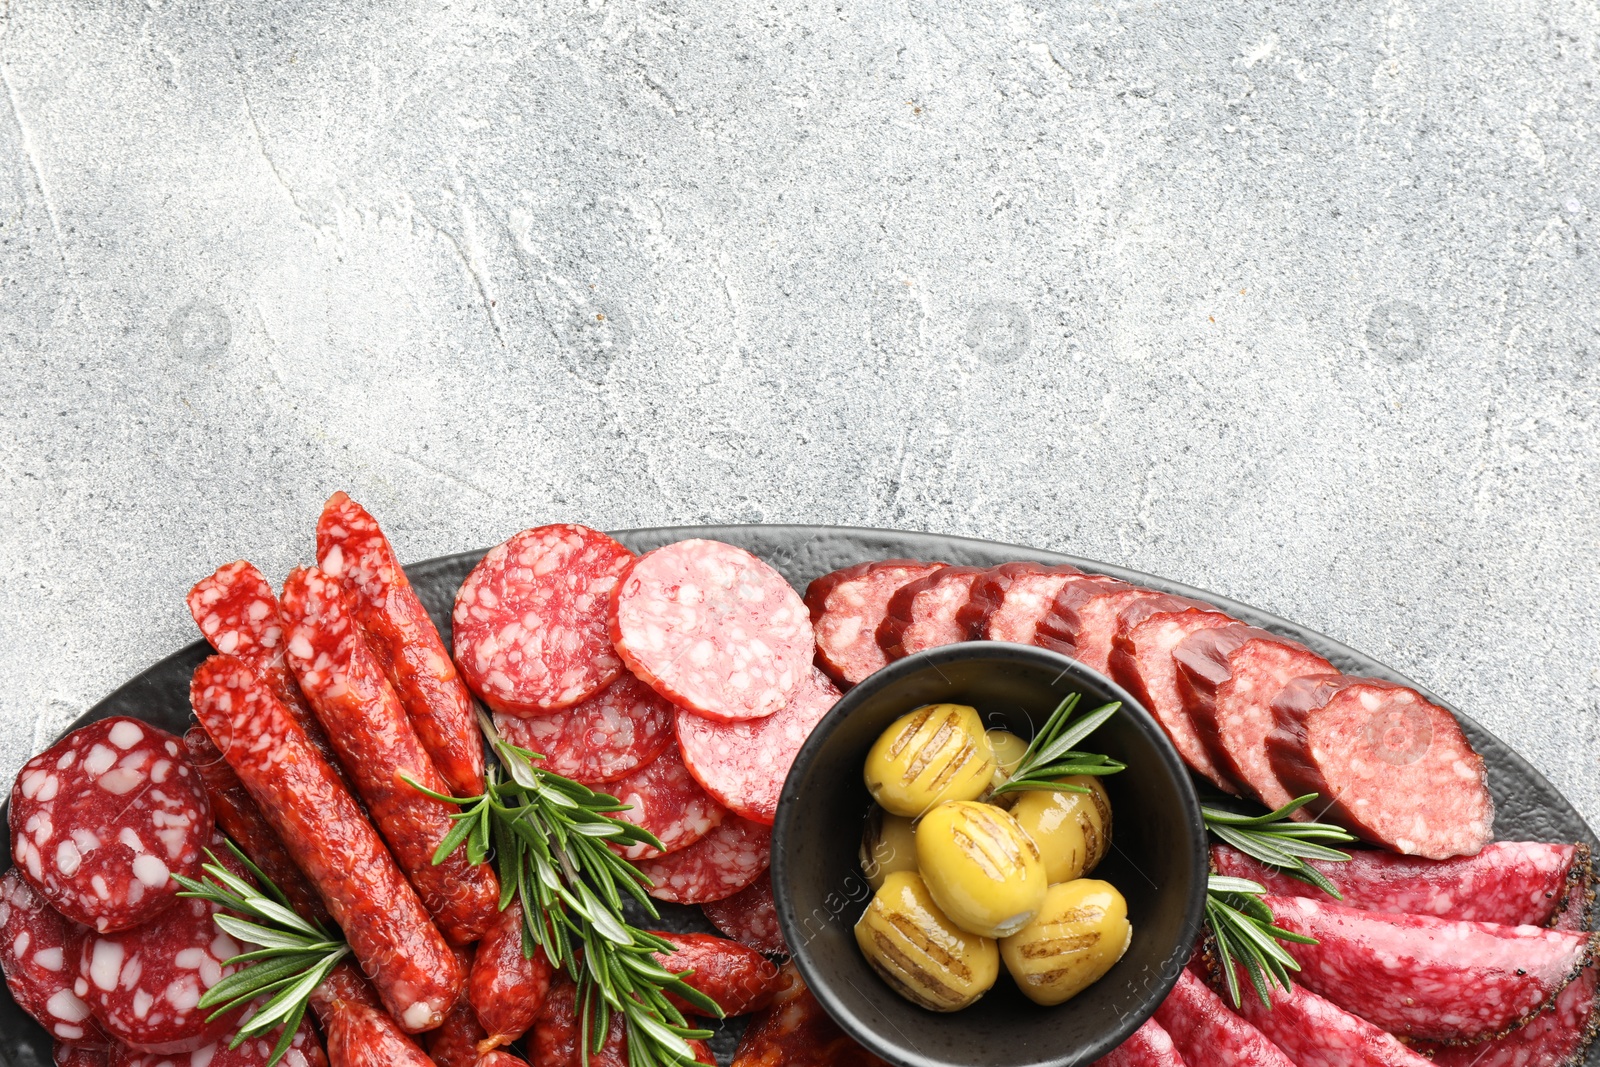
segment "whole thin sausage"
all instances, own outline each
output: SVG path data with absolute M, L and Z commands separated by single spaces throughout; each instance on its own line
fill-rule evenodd
M 357 1003 L 338 1000 L 327 1024 L 327 1051 L 331 1067 L 435 1067 L 435 1063 L 386 1014 Z
M 431 761 L 350 611 L 343 586 L 316 568 L 296 568 L 285 583 L 282 605 L 289 628 L 286 657 L 350 772 L 378 828 L 442 932 L 455 945 L 477 940 L 496 918 L 500 885 L 489 865 L 470 862 L 463 844 L 436 866 L 432 855 L 452 827 L 453 806 L 429 797 L 406 782 L 407 777 L 438 793 L 450 789 Z
M 529 1067 L 526 1061 L 503 1051 L 495 1050 L 479 1058 L 473 1067 Z
M 443 1024 L 428 1034 L 426 1042 L 429 1056 L 438 1067 L 474 1067 L 478 1057 L 477 1047 L 487 1036 L 469 1004 L 463 999 L 447 1016 Z
M 328 499 L 317 527 L 317 552 L 320 568 L 348 588 L 362 628 L 366 631 L 424 747 L 456 796 L 476 796 L 484 791 L 484 755 L 471 698 L 433 622 L 397 560 L 391 546 L 372 516 L 341 491 Z
M 461 994 L 465 976 L 457 960 L 358 804 L 259 674 L 237 658 L 216 655 L 199 666 L 191 684 L 191 703 L 200 721 L 294 859 L 318 891 L 389 1012 L 412 1033 L 436 1027 Z
M 479 1055 L 516 1040 L 531 1027 L 538 1016 L 550 987 L 553 970 L 542 948 L 535 947 L 530 958 L 523 950 L 523 914 L 520 901 L 514 898 L 477 946 L 468 979 L 467 998 L 487 1035 L 478 1046 Z
M 693 970 L 684 980 L 685 984 L 710 998 L 728 1017 L 765 1009 L 788 980 L 779 968 L 758 952 L 737 942 L 707 934 L 654 932 L 675 946 L 673 954 L 656 953 L 657 962 L 673 974 Z M 699 1011 L 670 993 L 676 1006 L 685 1011 Z

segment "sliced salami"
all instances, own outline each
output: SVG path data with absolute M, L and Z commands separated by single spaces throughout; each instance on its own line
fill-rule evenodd
M 591 786 L 619 779 L 650 763 L 674 742 L 675 708 L 661 696 L 630 673 L 624 673 L 601 692 L 562 713 L 524 718 L 495 713 L 496 726 L 507 741 L 545 756 L 542 767 Z
M 1037 627 L 1049 613 L 1057 595 L 1065 585 L 1084 577 L 1081 571 L 1069 566 L 1052 566 L 1029 562 L 1014 562 L 988 569 L 975 583 L 970 600 L 958 614 L 958 622 L 966 627 L 973 638 L 1034 645 Z
M 388 1015 L 361 1004 L 341 1000 L 325 1025 L 328 1056 L 333 1067 L 436 1067 L 433 1061 Z
M 751 1020 L 734 1054 L 732 1067 L 885 1067 L 884 1061 L 866 1050 L 841 1030 L 808 989 L 791 963 L 782 968 L 774 1004 Z
M 230 1049 L 231 1038 L 227 1037 L 190 1052 L 162 1054 L 141 1052 L 122 1046 L 109 1053 L 109 1067 L 266 1067 L 280 1034 L 278 1030 L 267 1035 L 248 1039 L 235 1048 Z M 328 1060 L 309 1021 L 302 1021 L 283 1056 L 277 1063 L 283 1067 L 327 1067 Z
M 669 745 L 653 762 L 625 777 L 603 787 L 604 791 L 616 796 L 621 803 L 630 805 L 628 810 L 616 813 L 614 817 L 646 829 L 660 841 L 662 848 L 658 850 L 642 843 L 632 844 L 617 851 L 629 860 L 649 859 L 680 851 L 705 837 L 728 816 L 728 811 L 705 791 L 686 767 L 677 746 Z
M 970 640 L 975 636 L 961 617 L 976 584 L 987 572 L 983 567 L 945 567 L 902 587 L 888 600 L 884 618 L 876 633 L 877 642 L 889 662 L 925 649 Z
M 1346 1011 L 1296 982 L 1287 988 L 1275 987 L 1269 991 L 1270 1006 L 1264 1005 L 1252 990 L 1244 967 L 1239 967 L 1237 977 L 1241 991 L 1238 1013 L 1270 1039 L 1300 1067 L 1428 1067 L 1429 1061 L 1406 1047 L 1392 1035 Z
M 552 982 L 553 970 L 542 948 L 534 947 L 531 955 L 524 952 L 523 914 L 520 899 L 514 898 L 475 950 L 468 979 L 467 1000 L 477 1020 L 486 1032 L 477 1045 L 479 1055 L 515 1041 L 529 1029 L 539 1014 Z
M 1576 932 L 1370 912 L 1298 897 L 1265 896 L 1280 928 L 1317 939 L 1317 944 L 1286 944 L 1303 969 L 1297 979 L 1319 994 L 1381 1028 L 1401 1036 L 1453 1043 L 1477 1041 L 1520 1027 L 1542 1009 L 1591 961 L 1590 935 Z
M 1095 575 L 1066 583 L 1061 588 L 1046 615 L 1037 625 L 1034 644 L 1069 656 L 1097 671 L 1105 674 L 1120 612 L 1139 600 L 1167 596 L 1106 576 Z
M 901 587 L 944 568 L 946 564 L 894 559 L 857 564 L 820 577 L 809 584 L 804 599 L 810 613 L 816 637 L 816 664 L 840 685 L 855 685 L 888 663 L 875 637 L 882 622 L 890 599 Z
M 1225 791 L 1234 792 L 1238 789 L 1216 766 L 1182 702 L 1173 652 L 1187 637 L 1201 630 L 1229 626 L 1235 621 L 1221 612 L 1190 607 L 1156 611 L 1134 621 L 1139 608 L 1159 602 L 1140 600 L 1124 611 L 1108 662 L 1110 676 L 1146 708 L 1159 723 L 1188 767 Z
M 0 876 L 0 969 L 15 1002 L 60 1042 L 96 1044 L 110 1040 L 90 1013 L 88 1005 L 74 992 L 77 961 L 88 930 L 63 918 L 23 878 L 14 866 Z
M 656 935 L 673 944 L 676 950 L 672 954 L 656 953 L 656 961 L 672 973 L 692 971 L 684 980 L 685 984 L 708 997 L 721 1008 L 724 1016 L 736 1016 L 763 1009 L 769 1005 L 782 986 L 779 969 L 758 952 L 738 942 L 706 934 L 656 931 Z M 686 1013 L 694 1010 L 688 1003 L 672 997 L 676 1006 Z
M 1451 714 L 1410 689 L 1379 680 L 1340 676 L 1298 677 L 1282 689 L 1272 707 L 1276 728 L 1266 741 L 1272 769 L 1291 794 L 1319 793 L 1322 818 L 1339 824 L 1368 841 L 1397 852 L 1434 859 L 1476 854 L 1492 839 L 1494 809 L 1482 757 L 1474 751 Z
M 609 1030 L 599 1051 L 590 1048 L 585 1058 L 576 985 L 563 976 L 553 987 L 533 1030 L 533 1036 L 529 1044 L 533 1067 L 625 1067 L 629 1067 L 630 1063 L 626 1025 L 620 1013 L 611 1013 Z M 699 1063 L 712 1064 L 716 1062 L 708 1047 L 701 1041 L 688 1041 Z
M 511 715 L 536 715 L 577 705 L 604 689 L 620 674 L 622 664 L 606 631 L 608 602 L 620 578 L 634 558 L 629 550 L 603 533 L 581 526 L 560 524 L 529 529 L 490 550 L 468 576 L 458 592 L 453 615 L 456 658 L 470 686 L 494 710 Z
M 1152 1017 L 1140 1025 L 1129 1038 L 1111 1052 L 1094 1062 L 1093 1067 L 1184 1067 L 1184 1061 L 1178 1053 L 1171 1037 L 1163 1027 Z
M 648 891 L 656 899 L 683 904 L 703 903 L 728 897 L 747 887 L 767 869 L 770 861 L 770 827 L 730 814 L 704 838 L 684 850 L 641 862 L 635 866 L 654 883 Z
M 1331 663 L 1302 645 L 1243 624 L 1224 627 L 1200 629 L 1174 649 L 1179 685 L 1188 715 L 1218 770 L 1271 810 L 1295 798 L 1278 779 L 1267 756 L 1265 741 L 1275 728 L 1273 701 L 1289 681 L 1302 676 L 1338 674 Z
M 327 500 L 316 530 L 319 569 L 345 585 L 362 628 L 373 647 L 422 744 L 440 774 L 456 796 L 478 796 L 485 789 L 483 744 L 468 690 L 462 682 L 437 629 L 407 577 L 381 528 L 367 511 L 340 491 Z
M 1228 1009 L 1224 1002 L 1191 971 L 1185 968 L 1171 992 L 1154 1014 L 1157 1022 L 1170 1036 L 1183 1062 L 1198 1067 L 1221 1067 L 1225 1065 L 1246 1064 L 1256 1067 L 1296 1067 L 1293 1061 L 1258 1029 Z
M 662 547 L 636 560 L 614 590 L 609 613 L 610 633 L 619 654 L 632 672 L 673 703 L 709 718 L 726 721 L 766 717 L 781 709 L 807 675 L 816 646 L 809 616 L 799 596 L 775 569 L 745 550 L 715 541 L 693 539 Z
M 1363 910 L 1512 925 L 1552 926 L 1572 891 L 1582 893 L 1589 864 L 1587 846 L 1520 842 L 1493 842 L 1474 856 L 1435 861 L 1374 850 L 1354 850 L 1346 862 L 1309 861 L 1341 891 L 1343 905 Z M 1326 898 L 1321 890 L 1285 875 L 1230 846 L 1212 846 L 1212 865 L 1219 874 L 1257 881 L 1275 895 Z
M 807 737 L 840 697 L 840 693 L 822 672 L 813 668 L 784 708 L 766 719 L 723 724 L 687 713 L 677 716 L 677 735 L 684 761 L 693 775 L 717 801 L 746 818 L 772 826 L 775 820 L 779 795 L 789 769 Z
M 1594 1039 L 1600 1016 L 1596 1011 L 1597 986 L 1600 982 L 1600 967 L 1592 964 L 1560 993 L 1552 1008 L 1526 1025 L 1502 1037 L 1466 1046 L 1442 1046 L 1424 1042 L 1417 1043 L 1419 1050 L 1427 1053 L 1437 1067 L 1577 1067 L 1585 1062 L 1585 1055 Z
M 729 897 L 703 904 L 702 909 L 707 919 L 725 935 L 763 953 L 788 955 L 791 951 L 784 938 L 777 916 L 770 874 L 764 871 L 751 885 Z
M 52 1061 L 56 1067 L 111 1067 L 112 1046 L 108 1044 L 85 1045 L 56 1041 L 52 1050 Z
M 204 787 L 184 757 L 179 739 L 149 724 L 119 715 L 80 728 L 22 766 L 11 795 L 9 815 L 13 859 L 31 885 L 65 917 L 104 932 L 126 929 L 154 918 L 172 904 L 180 888 L 169 874 L 197 877 L 214 823 Z

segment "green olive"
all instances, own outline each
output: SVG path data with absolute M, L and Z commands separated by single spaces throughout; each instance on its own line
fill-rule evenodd
M 1074 776 L 1060 781 L 1089 788 L 1089 793 L 1038 790 L 1023 792 L 1010 812 L 1038 847 L 1050 883 L 1066 882 L 1091 873 L 1104 856 L 1110 844 L 1112 820 L 1109 798 L 1099 780 L 1092 776 Z
M 922 879 L 915 871 L 900 871 L 888 875 L 854 929 L 857 943 L 871 966 L 900 996 L 931 1011 L 950 1012 L 970 1006 L 992 987 L 999 973 L 999 955 L 995 941 L 965 932 L 950 921 L 933 902 Z
M 1008 970 L 1024 994 L 1040 1005 L 1056 1005 L 1068 1000 L 1101 978 L 1122 957 L 1131 942 L 1132 929 L 1127 916 L 1126 900 L 1110 883 L 1093 879 L 1079 879 L 1051 886 L 1039 912 L 1032 922 L 1002 941 L 1000 951 Z
M 917 869 L 913 823 L 909 818 L 890 814 L 875 805 L 868 816 L 859 852 L 859 863 L 873 890 L 879 889 L 889 874 Z
M 992 729 L 987 731 L 987 738 L 996 763 L 991 787 L 996 788 L 1005 783 L 1020 763 L 1026 752 L 1029 743 L 1015 734 L 1003 729 Z
M 875 800 L 889 813 L 914 818 L 946 800 L 973 800 L 989 789 L 995 764 L 978 714 L 972 706 L 937 704 L 921 707 L 895 721 L 874 744 L 867 757 L 864 771 L 865 785 Z
M 1037 846 L 1007 812 L 992 805 L 969 801 L 944 803 L 930 811 L 917 825 L 915 840 L 918 866 L 934 901 L 963 930 L 989 937 L 1005 937 L 1032 921 L 1049 885 Z

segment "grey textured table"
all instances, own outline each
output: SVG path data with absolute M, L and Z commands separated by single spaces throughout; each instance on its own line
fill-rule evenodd
M 1600 263 L 1593 240 L 1600 195 L 1600 17 L 1592 1 L 1311 4 L 998 4 L 652 5 L 11 3 L 0 36 L 6 112 L 0 119 L 0 779 L 114 684 L 194 636 L 181 595 L 218 562 L 249 556 L 275 578 L 307 558 L 320 501 L 342 487 L 373 509 L 409 560 L 492 543 L 531 523 L 571 519 L 609 528 L 703 521 L 829 522 L 933 530 L 1028 543 L 1151 570 L 1277 611 L 1380 657 L 1457 702 L 1523 752 L 1597 822 L 1600 665 Z

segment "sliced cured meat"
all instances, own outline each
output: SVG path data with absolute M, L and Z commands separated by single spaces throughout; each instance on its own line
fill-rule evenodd
M 1465 1046 L 1442 1046 L 1424 1042 L 1418 1042 L 1419 1051 L 1425 1051 L 1438 1067 L 1574 1067 L 1585 1062 L 1585 1055 L 1594 1038 L 1600 1014 L 1595 1011 L 1600 969 L 1592 964 L 1560 993 L 1551 1009 L 1529 1023 L 1505 1036 Z
M 363 1005 L 340 1000 L 325 1025 L 328 1057 L 332 1067 L 435 1067 L 433 1060 L 386 1014 Z
M 1165 598 L 1170 595 L 1131 585 L 1109 577 L 1094 576 L 1085 580 L 1074 580 L 1063 584 L 1047 614 L 1037 625 L 1034 644 L 1062 653 L 1103 674 L 1108 673 L 1113 640 L 1117 633 L 1119 616 L 1137 602 Z
M 370 641 L 424 748 L 455 796 L 477 796 L 484 790 L 484 759 L 482 742 L 470 696 L 434 624 L 399 563 L 385 535 L 371 515 L 341 491 L 328 499 L 317 526 L 317 553 L 320 570 L 346 585 L 361 627 Z
M 817 665 L 839 684 L 854 685 L 887 664 L 887 660 L 875 637 L 887 610 L 888 602 L 901 587 L 944 568 L 946 564 L 894 559 L 857 564 L 819 577 L 808 585 L 804 599 L 810 613 L 815 633 Z
M 808 673 L 814 653 L 814 633 L 804 604 L 782 575 L 746 550 L 714 541 L 693 539 L 662 547 L 635 560 L 613 592 L 608 619 L 611 637 L 626 666 L 665 698 L 700 715 L 724 721 L 766 717 L 781 709 Z
M 1170 1036 L 1183 1062 L 1191 1067 L 1234 1067 L 1245 1063 L 1255 1067 L 1296 1067 L 1293 1061 L 1258 1029 L 1228 1009 L 1224 1002 L 1191 971 L 1186 969 L 1180 975 L 1176 985 L 1154 1014 L 1157 1022 Z
M 983 567 L 945 567 L 902 587 L 888 601 L 884 618 L 876 633 L 877 642 L 890 662 L 924 649 L 970 640 L 974 635 L 961 617 L 976 584 L 987 572 Z
M 99 1043 L 109 1040 L 90 1012 L 88 1005 L 74 992 L 77 962 L 87 930 L 61 917 L 12 867 L 0 877 L 0 970 L 16 1004 L 42 1025 L 60 1043 Z
M 813 668 L 783 709 L 764 719 L 725 724 L 686 713 L 677 716 L 677 736 L 685 764 L 702 786 L 722 804 L 746 818 L 769 825 L 775 821 L 779 796 L 789 769 L 807 737 L 840 697 L 840 693 L 822 672 Z
M 1238 1013 L 1269 1038 L 1300 1067 L 1428 1067 L 1428 1060 L 1407 1048 L 1392 1035 L 1333 1004 L 1300 984 L 1272 988 L 1269 993 L 1270 1007 L 1263 1005 L 1252 989 L 1244 969 L 1239 966 L 1237 976 L 1241 991 Z
M 672 954 L 656 953 L 657 962 L 673 973 L 692 971 L 684 980 L 685 984 L 708 997 L 721 1008 L 725 1016 L 734 1016 L 765 1009 L 783 985 L 780 969 L 758 952 L 734 941 L 706 934 L 657 932 L 656 934 L 676 947 Z M 687 1003 L 672 997 L 676 1006 L 685 1013 L 695 1010 Z
M 624 778 L 605 786 L 604 790 L 631 807 L 612 816 L 646 829 L 660 841 L 662 848 L 658 850 L 644 843 L 634 843 L 621 848 L 611 846 L 629 860 L 647 859 L 682 850 L 702 839 L 722 822 L 729 813 L 702 788 L 686 767 L 677 746 L 669 745 L 654 761 Z
M 635 557 L 628 549 L 604 534 L 583 526 L 562 524 L 537 527 L 518 534 L 488 552 L 458 590 L 453 615 L 456 658 L 471 688 L 494 710 L 511 715 L 536 715 L 576 705 L 604 689 L 621 673 L 621 664 L 606 629 L 607 604 L 620 578 Z
M 752 1019 L 735 1052 L 731 1067 L 886 1067 L 884 1061 L 866 1050 L 842 1031 L 827 1014 L 807 987 L 792 964 L 783 967 L 778 992 L 771 1007 Z
M 1235 621 L 1221 612 L 1189 607 L 1154 612 L 1134 622 L 1138 609 L 1155 601 L 1137 601 L 1124 612 L 1108 663 L 1110 676 L 1154 716 L 1188 767 L 1225 791 L 1234 793 L 1238 788 L 1217 768 L 1186 710 L 1179 687 L 1173 652 L 1187 637 L 1201 630 L 1229 626 Z
M 502 735 L 509 742 L 543 755 L 543 768 L 592 786 L 622 778 L 652 761 L 674 742 L 675 707 L 630 673 L 624 673 L 598 694 L 561 713 L 525 718 L 496 713 L 494 722 Z
M 319 922 L 331 922 L 331 917 L 314 889 L 299 870 L 239 780 L 203 729 L 197 726 L 185 732 L 184 743 L 191 763 L 204 784 L 217 825 L 284 894 L 299 914 Z
M 465 973 L 361 808 L 276 696 L 252 669 L 234 657 L 213 656 L 199 667 L 191 683 L 191 704 L 203 727 L 224 755 L 295 862 L 315 886 L 390 1015 L 415 1033 L 438 1026 L 463 991 Z M 320 1010 L 326 1027 L 327 1009 L 342 999 L 335 994 Z
M 707 919 L 725 935 L 763 953 L 789 954 L 790 950 L 783 936 L 777 915 L 769 871 L 763 873 L 750 886 L 729 897 L 703 904 L 702 909 Z
M 531 954 L 524 952 L 523 913 L 519 898 L 513 898 L 475 950 L 468 981 L 467 1000 L 486 1033 L 477 1046 L 480 1055 L 519 1038 L 530 1028 L 540 1012 L 552 980 L 553 970 L 542 948 L 531 946 Z
M 474 1067 L 478 1059 L 477 1045 L 486 1039 L 487 1035 L 470 1005 L 464 1001 L 452 1010 L 438 1028 L 429 1032 L 424 1039 L 428 1055 L 436 1067 Z
M 140 1051 L 164 1053 L 193 1051 L 233 1031 L 238 1022 L 237 1014 L 207 1022 L 208 1011 L 197 1007 L 202 994 L 236 970 L 227 962 L 245 950 L 212 921 L 219 908 L 203 899 L 180 899 L 158 916 L 137 928 L 107 933 L 90 933 L 84 940 L 75 967 L 74 993 L 85 1002 L 108 1034 L 120 1042 Z M 218 837 L 208 843 L 222 864 L 238 876 L 249 876 Z
M 1289 681 L 1301 676 L 1338 674 L 1330 662 L 1301 645 L 1245 624 L 1197 630 L 1176 647 L 1173 656 L 1186 712 L 1219 771 L 1270 809 L 1281 807 L 1295 797 L 1280 783 L 1267 756 L 1265 741 L 1275 728 L 1273 701 Z
M 108 1067 L 266 1067 L 280 1035 L 278 1030 L 265 1036 L 248 1039 L 232 1050 L 228 1047 L 232 1041 L 228 1036 L 190 1052 L 161 1054 L 141 1052 L 122 1046 L 109 1052 Z M 309 1022 L 303 1021 L 297 1029 L 288 1048 L 278 1063 L 284 1067 L 327 1067 L 328 1060 Z
M 105 1044 L 88 1045 L 56 1041 L 52 1050 L 52 1061 L 56 1067 L 111 1067 L 112 1046 Z
M 65 917 L 104 932 L 126 929 L 152 919 L 172 904 L 180 887 L 169 874 L 197 877 L 214 824 L 203 785 L 184 757 L 179 739 L 147 723 L 120 715 L 89 724 L 23 764 L 12 791 L 9 811 L 12 857 L 28 882 Z
M 1571 892 L 1580 892 L 1589 864 L 1587 846 L 1520 842 L 1493 842 L 1474 856 L 1435 861 L 1374 850 L 1354 850 L 1346 862 L 1309 861 L 1339 889 L 1345 906 L 1364 910 L 1513 925 L 1551 926 Z M 1321 890 L 1286 875 L 1227 845 L 1212 846 L 1212 863 L 1218 874 L 1255 880 L 1274 894 L 1327 899 Z
M 1297 980 L 1339 1006 L 1396 1035 L 1448 1042 L 1468 1042 L 1494 1036 L 1523 1024 L 1544 1007 L 1591 961 L 1590 935 L 1575 932 L 1371 912 L 1295 897 L 1265 896 L 1281 928 L 1317 939 L 1316 945 L 1286 944 L 1302 968 Z
M 342 585 L 315 568 L 296 568 L 285 583 L 281 607 L 288 627 L 287 657 L 302 689 L 326 728 L 382 836 L 445 938 L 458 945 L 476 941 L 496 918 L 499 884 L 489 865 L 471 863 L 464 844 L 435 864 L 434 852 L 454 825 L 450 817 L 457 809 L 414 788 L 408 778 L 435 792 L 446 793 L 451 789 L 436 769 L 352 615 Z
M 1596 891 L 1594 866 L 1587 854 L 1587 846 L 1578 846 L 1586 851 L 1581 872 L 1577 872 L 1576 877 L 1569 878 L 1569 886 L 1565 899 L 1548 924 L 1556 929 L 1590 930 L 1594 928 Z
M 747 887 L 767 869 L 770 861 L 770 827 L 730 814 L 702 840 L 680 851 L 638 862 L 635 866 L 654 883 L 648 891 L 656 899 L 683 904 L 703 903 L 728 897 Z
M 1095 1062 L 1091 1067 L 1184 1067 L 1184 1061 L 1177 1051 L 1172 1038 L 1153 1017 L 1148 1019 L 1127 1039 L 1115 1049 Z
M 1029 562 L 1014 562 L 988 569 L 974 585 L 970 599 L 958 614 L 958 622 L 966 627 L 973 638 L 1034 645 L 1037 627 L 1049 613 L 1057 595 L 1065 585 L 1084 577 L 1081 571 L 1069 566 L 1052 566 Z
M 599 1051 L 589 1050 L 586 1061 L 583 1054 L 577 988 L 571 980 L 563 976 L 552 988 L 533 1030 L 533 1036 L 529 1043 L 533 1067 L 583 1067 L 585 1061 L 589 1067 L 629 1067 L 630 1061 L 626 1025 L 620 1013 L 611 1013 L 609 1030 Z M 708 1047 L 701 1041 L 689 1041 L 698 1062 L 712 1064 L 716 1062 Z
M 1320 793 L 1321 818 L 1342 825 L 1365 840 L 1400 853 L 1435 859 L 1477 854 L 1492 838 L 1494 809 L 1482 757 L 1474 751 L 1451 714 L 1410 689 L 1379 680 L 1340 676 L 1298 678 L 1286 685 L 1272 706 L 1277 727 L 1267 740 L 1270 762 L 1281 783 L 1291 794 Z
M 224 565 L 191 588 L 186 600 L 192 616 L 208 643 L 220 654 L 235 656 L 258 671 L 332 767 L 342 775 L 343 771 L 323 730 L 287 664 L 284 653 L 285 633 L 278 600 L 270 584 L 253 564 L 242 560 Z

